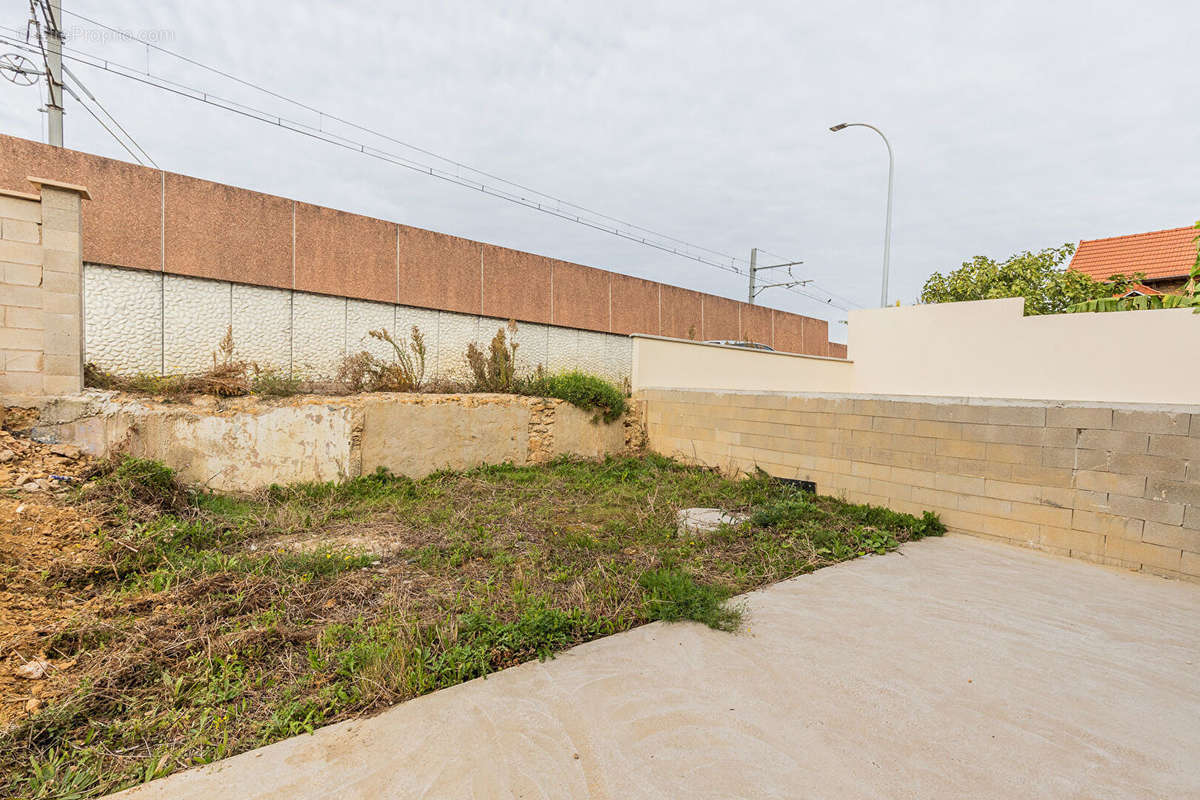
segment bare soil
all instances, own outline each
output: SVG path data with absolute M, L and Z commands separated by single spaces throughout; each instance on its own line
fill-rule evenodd
M 74 448 L 36 442 L 27 435 L 36 418 L 36 412 L 28 409 L 3 409 L 0 436 L 0 725 L 33 712 L 71 683 L 63 674 L 75 666 L 72 659 L 57 659 L 43 651 L 39 643 L 99 602 L 90 589 L 69 591 L 55 584 L 54 575 L 95 561 L 97 519 L 88 506 L 71 502 L 73 484 L 81 481 L 94 469 L 94 461 Z M 24 664 L 40 660 L 49 664 L 43 679 L 22 678 L 18 672 Z

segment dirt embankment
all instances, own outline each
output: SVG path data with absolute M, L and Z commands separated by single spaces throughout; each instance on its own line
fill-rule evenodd
M 72 618 L 93 602 L 89 591 L 64 588 L 54 577 L 74 565 L 84 563 L 97 545 L 93 534 L 98 523 L 86 507 L 75 502 L 73 489 L 94 467 L 93 461 L 71 446 L 40 444 L 27 436 L 37 413 L 26 409 L 0 409 L 0 618 L 0 725 L 36 710 L 65 683 L 58 678 L 74 665 L 46 650 L 46 642 Z

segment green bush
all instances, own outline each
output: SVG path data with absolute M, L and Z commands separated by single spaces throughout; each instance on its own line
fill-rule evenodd
M 613 422 L 625 413 L 627 405 L 623 393 L 613 384 L 599 377 L 575 371 L 545 376 L 537 376 L 531 379 L 526 393 L 531 394 L 562 399 L 582 409 L 595 412 L 597 417 L 607 423 Z

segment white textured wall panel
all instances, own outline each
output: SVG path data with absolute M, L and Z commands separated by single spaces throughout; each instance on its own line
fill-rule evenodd
M 396 335 L 394 306 L 391 304 L 352 299 L 347 301 L 346 318 L 346 353 L 351 354 L 366 351 L 379 358 L 390 361 L 396 357 L 393 348 L 387 343 L 369 336 L 369 331 L 384 329 L 400 342 Z
M 608 334 L 605 340 L 604 370 L 599 374 L 620 385 L 630 378 L 632 370 L 633 342 L 631 337 L 622 335 Z
M 519 344 L 516 356 L 518 374 L 529 374 L 534 372 L 539 365 L 545 368 L 548 360 L 549 348 L 549 326 L 535 323 L 518 323 L 518 329 L 514 339 Z
M 162 273 L 100 266 L 88 264 L 84 269 L 85 359 L 121 376 L 145 373 L 158 374 L 162 367 Z
M 608 334 L 591 331 L 580 331 L 576 356 L 576 365 L 573 369 L 600 376 L 609 377 L 606 373 L 607 360 L 606 353 Z
M 293 294 L 293 374 L 307 378 L 335 378 L 345 354 L 347 299 L 322 295 L 297 292 Z
M 208 368 L 228 327 L 232 323 L 237 358 L 291 372 L 302 377 L 325 379 L 335 377 L 346 353 L 367 350 L 382 358 L 393 358 L 391 347 L 368 336 L 369 330 L 382 328 L 408 340 L 415 324 L 426 337 L 426 379 L 466 380 L 471 376 L 464 354 L 473 341 L 485 352 L 498 329 L 507 329 L 507 320 L 171 275 L 145 271 L 85 265 L 85 342 L 87 359 L 119 374 L 158 373 L 164 364 L 168 373 L 192 372 Z M 632 344 L 630 337 L 530 323 L 518 323 L 516 335 L 518 371 L 528 374 L 541 365 L 549 372 L 584 370 L 619 383 L 631 372 Z
M 495 333 L 495 327 L 491 325 L 492 320 L 484 319 L 477 316 L 441 311 L 439 315 L 438 324 L 439 337 L 437 374 L 439 378 L 450 380 L 465 380 L 471 375 L 465 356 L 468 345 L 476 341 L 482 349 L 488 343 L 480 340 L 480 321 L 486 323 L 484 329 L 487 333 L 487 342 Z
M 396 331 L 411 339 L 413 326 L 417 327 L 424 338 L 426 355 L 424 379 L 427 381 L 436 378 L 440 348 L 438 328 L 439 312 L 435 310 L 399 305 L 394 307 L 394 326 Z
M 581 330 L 558 327 L 548 327 L 548 357 L 545 366 L 547 371 L 551 373 L 559 373 L 569 371 L 578 368 L 578 355 Z
M 232 288 L 232 321 L 237 358 L 287 373 L 290 369 L 292 339 L 291 320 L 291 292 L 287 290 L 234 284 Z
M 231 324 L 231 283 L 178 276 L 168 274 L 163 276 L 164 371 L 168 374 L 198 372 L 212 367 L 216 353 Z

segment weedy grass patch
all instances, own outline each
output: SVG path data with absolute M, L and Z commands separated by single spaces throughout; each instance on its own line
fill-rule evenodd
M 23 797 L 92 797 L 234 754 L 473 678 L 651 621 L 692 621 L 735 632 L 742 612 L 727 601 L 733 595 L 860 555 L 882 552 L 945 529 L 933 514 L 918 517 L 801 493 L 762 474 L 739 480 L 655 455 L 590 461 L 565 459 L 539 466 L 496 465 L 411 479 L 380 472 L 345 482 L 272 487 L 250 498 L 189 491 L 162 465 L 130 458 L 107 466 L 71 502 L 91 506 L 101 521 L 88 561 L 53 567 L 41 583 L 77 608 L 61 625 L 26 633 L 12 645 L 28 657 L 41 655 L 53 666 L 36 708 L 0 731 L 0 795 Z M 676 529 L 676 511 L 696 505 L 749 513 L 746 524 L 681 537 Z

